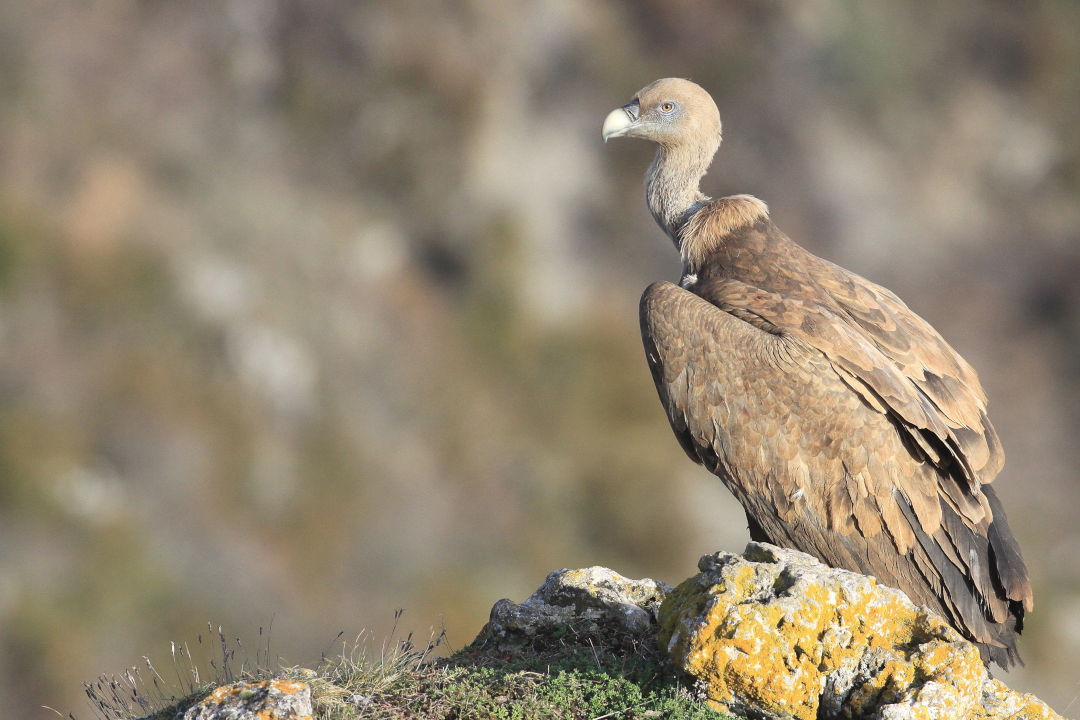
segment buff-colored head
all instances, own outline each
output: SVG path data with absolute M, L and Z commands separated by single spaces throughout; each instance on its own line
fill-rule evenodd
M 652 141 L 666 148 L 691 146 L 708 153 L 710 158 L 719 146 L 721 135 L 721 124 L 719 112 L 711 96 L 697 84 L 681 78 L 665 78 L 651 83 L 638 92 L 631 102 L 613 111 L 606 117 L 602 130 L 603 140 L 619 137 L 633 137 Z

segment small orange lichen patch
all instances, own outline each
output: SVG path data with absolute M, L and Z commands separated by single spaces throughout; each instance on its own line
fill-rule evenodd
M 308 684 L 303 682 L 276 679 L 269 681 L 271 689 L 284 694 L 293 695 L 300 692 L 306 691 L 310 691 Z
M 211 704 L 209 703 L 219 704 L 227 700 L 240 692 L 240 688 L 239 684 L 220 686 L 214 690 L 199 704 Z
M 703 682 L 710 705 L 719 710 L 739 714 L 812 720 L 819 717 L 869 716 L 886 705 L 904 711 L 895 717 L 932 719 L 981 717 L 999 718 L 983 711 L 985 686 L 989 680 L 977 649 L 939 618 L 912 604 L 903 593 L 878 585 L 875 579 L 827 567 L 802 553 L 751 543 L 744 557 L 721 553 L 701 559 L 702 573 L 679 585 L 665 600 L 659 612 L 659 644 L 684 671 Z M 1001 706 L 1018 711 L 1023 703 L 1002 695 Z M 1035 713 L 1033 718 L 1057 717 Z

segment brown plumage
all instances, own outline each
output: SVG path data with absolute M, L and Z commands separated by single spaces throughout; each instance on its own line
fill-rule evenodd
M 642 335 L 649 366 L 675 436 L 689 456 L 719 476 L 745 509 L 752 538 L 806 551 L 831 565 L 871 575 L 941 613 L 989 659 L 1006 668 L 1017 661 L 1016 638 L 1033 598 L 1026 567 L 991 483 L 1003 466 L 1003 451 L 986 413 L 987 399 L 974 370 L 924 321 L 891 292 L 800 248 L 775 227 L 763 202 L 746 194 L 713 200 L 699 192 L 699 183 L 720 144 L 720 116 L 709 94 L 690 81 L 664 78 L 642 89 L 630 103 L 610 113 L 604 124 L 603 137 L 637 137 L 655 142 L 659 149 L 646 177 L 646 197 L 653 216 L 679 249 L 683 262 L 682 287 L 662 281 L 649 286 L 641 300 Z

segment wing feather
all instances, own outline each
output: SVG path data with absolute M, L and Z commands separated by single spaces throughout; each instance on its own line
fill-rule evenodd
M 922 318 L 910 310 L 904 302 L 892 292 L 842 268 L 802 251 L 813 260 L 815 281 L 835 304 L 840 318 L 846 318 L 850 325 L 874 345 L 879 353 L 902 374 L 908 385 L 896 397 L 918 398 L 921 411 L 941 422 L 933 427 L 921 424 L 954 450 L 953 454 L 963 464 L 969 483 L 990 482 L 1003 466 L 1004 456 L 994 430 L 986 415 L 986 395 L 973 368 Z M 921 417 L 916 413 L 909 419 L 917 422 Z

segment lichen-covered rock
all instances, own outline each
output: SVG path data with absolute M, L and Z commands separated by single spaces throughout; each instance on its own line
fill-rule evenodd
M 492 608 L 489 621 L 474 641 L 474 645 L 497 648 L 510 652 L 519 652 L 524 649 L 557 645 L 561 642 L 583 643 L 589 640 L 615 646 L 653 638 L 656 630 L 656 614 L 670 586 L 650 579 L 632 580 L 601 566 L 575 570 L 560 570 L 550 573 L 540 588 L 522 603 L 517 604 L 505 599 L 498 601 Z
M 216 688 L 205 698 L 185 711 L 181 720 L 311 720 L 312 710 L 310 687 L 304 682 L 275 679 L 258 682 L 238 682 Z
M 913 604 L 902 592 L 879 585 L 874 578 L 827 567 L 806 554 L 751 542 L 742 556 L 726 553 L 705 556 L 699 563 L 700 574 L 682 583 L 667 596 L 660 611 L 658 644 L 678 666 L 703 684 L 710 704 L 718 709 L 757 718 L 874 718 L 879 720 L 1048 719 L 1060 717 L 1034 697 L 1017 694 L 989 677 L 976 649 L 938 616 Z

